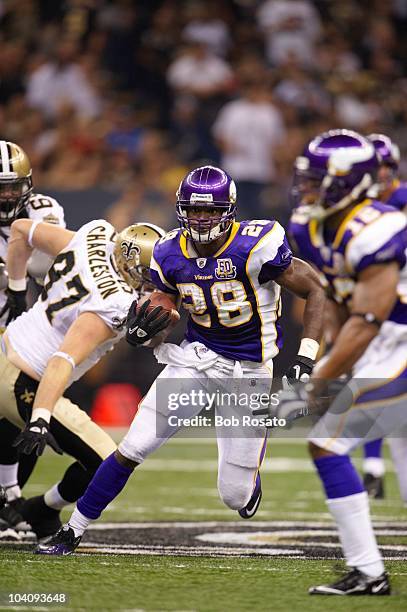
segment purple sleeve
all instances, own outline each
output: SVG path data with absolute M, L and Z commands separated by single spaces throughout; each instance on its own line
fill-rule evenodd
M 274 280 L 284 272 L 291 264 L 293 255 L 287 240 L 286 236 L 284 236 L 283 242 L 278 248 L 277 253 L 273 259 L 265 262 L 261 267 L 258 278 L 260 284 L 263 284 L 271 280 Z
M 355 272 L 360 273 L 369 266 L 393 262 L 397 262 L 401 269 L 406 263 L 407 235 L 406 231 L 404 230 L 394 235 L 384 244 L 377 250 L 362 257 L 355 267 Z
M 158 272 L 155 270 L 151 268 L 151 277 L 152 281 L 156 288 L 163 292 L 175 295 L 178 293 L 177 290 L 175 290 L 169 287 L 163 283 Z

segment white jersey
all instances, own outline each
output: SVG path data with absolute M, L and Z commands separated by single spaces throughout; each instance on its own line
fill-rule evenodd
M 40 298 L 29 311 L 24 313 L 8 325 L 7 331 L 8 337 L 13 348 L 36 372 L 41 378 L 51 356 L 58 350 L 67 332 L 76 319 L 84 312 L 94 312 L 113 330 L 117 331 L 116 337 L 108 340 L 95 349 L 88 358 L 73 370 L 69 384 L 78 379 L 102 357 L 124 335 L 124 325 L 130 305 L 137 296 L 136 292 L 126 284 L 116 269 L 113 258 L 115 229 L 111 224 L 104 220 L 95 220 L 83 226 L 75 234 L 68 246 L 58 254 L 45 280 L 44 288 Z
M 26 210 L 28 218 L 35 221 L 38 220 L 55 224 L 65 228 L 64 211 L 62 207 L 54 198 L 41 194 L 32 194 L 27 205 Z M 6 264 L 7 259 L 8 242 L 10 234 L 10 226 L 0 227 L 0 263 Z M 36 250 L 34 250 L 30 259 L 29 266 L 29 270 L 40 268 L 44 259 L 44 254 Z M 0 280 L 0 312 L 6 301 L 6 297 L 5 290 L 7 286 L 7 280 L 4 274 L 3 268 L 3 274 Z M 7 315 L 0 319 L 0 328 L 4 326 Z

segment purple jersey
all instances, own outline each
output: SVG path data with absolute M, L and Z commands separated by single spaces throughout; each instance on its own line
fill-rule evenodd
M 280 311 L 280 287 L 274 280 L 291 264 L 292 256 L 283 227 L 276 221 L 256 220 L 234 223 L 228 240 L 215 255 L 205 258 L 190 253 L 191 245 L 182 229 L 172 230 L 155 245 L 151 265 L 153 281 L 160 290 L 181 296 L 183 305 L 189 312 L 186 340 L 201 342 L 210 349 L 227 358 L 240 361 L 267 362 L 275 356 L 281 347 L 281 338 L 278 322 Z
M 395 208 L 401 211 L 405 209 L 407 210 L 407 183 L 401 183 L 398 179 L 395 183 L 395 188 L 394 190 L 386 202 L 386 204 Z
M 370 265 L 396 261 L 400 268 L 400 280 L 398 288 L 398 299 L 388 319 L 396 323 L 407 324 L 407 267 L 406 263 L 407 249 L 407 219 L 404 214 L 381 202 L 367 199 L 352 209 L 329 239 L 323 233 L 323 224 L 305 219 L 300 207 L 293 212 L 290 222 L 289 230 L 297 245 L 301 256 L 319 269 L 324 276 L 335 300 L 339 303 L 346 303 L 351 300 L 358 274 Z

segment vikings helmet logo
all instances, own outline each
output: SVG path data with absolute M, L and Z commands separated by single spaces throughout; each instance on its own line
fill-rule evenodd
M 121 243 L 121 252 L 124 258 L 128 261 L 134 259 L 137 265 L 139 265 L 140 253 L 141 251 L 138 245 L 131 241 L 123 240 Z

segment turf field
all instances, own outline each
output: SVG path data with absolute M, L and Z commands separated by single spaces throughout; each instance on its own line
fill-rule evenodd
M 29 544 L 0 543 L 0 609 L 131 610 L 223 611 L 256 610 L 289 611 L 304 606 L 308 610 L 356 610 L 407 610 L 407 513 L 400 501 L 393 471 L 386 476 L 386 500 L 372 502 L 372 513 L 388 568 L 391 572 L 394 595 L 390 598 L 331 598 L 307 596 L 307 587 L 313 584 L 329 581 L 344 569 L 338 542 L 326 509 L 320 486 L 306 453 L 304 442 L 271 441 L 262 473 L 263 485 L 263 502 L 254 520 L 248 521 L 237 520 L 237 514 L 224 507 L 216 493 L 216 446 L 214 441 L 183 439 L 173 441 L 159 451 L 137 470 L 127 488 L 88 533 L 76 555 L 65 559 L 35 557 Z M 57 479 L 68 459 L 48 452 L 38 465 L 26 491 L 27 496 L 38 494 Z M 64 605 L 48 604 L 9 604 L 7 593 L 51 593 L 66 593 L 69 602 Z

